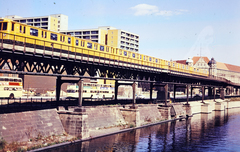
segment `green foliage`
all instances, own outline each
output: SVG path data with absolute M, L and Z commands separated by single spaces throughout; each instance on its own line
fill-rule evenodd
M 134 124 L 130 124 L 129 127 L 132 128 L 136 126 Z
M 3 150 L 7 143 L 3 138 L 0 138 L 0 150 Z

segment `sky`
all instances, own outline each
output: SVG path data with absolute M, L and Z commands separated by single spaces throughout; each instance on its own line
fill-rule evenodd
M 183 60 L 195 56 L 206 56 L 210 59 L 213 57 L 216 61 L 240 66 L 240 1 L 238 0 L 177 0 L 121 0 L 0 0 L 0 18 L 9 15 L 15 15 L 24 17 L 45 16 L 52 14 L 63 14 L 68 16 L 68 30 L 96 28 L 100 26 L 110 26 L 137 34 L 139 37 L 139 53 L 157 57 L 161 59 L 170 60 Z

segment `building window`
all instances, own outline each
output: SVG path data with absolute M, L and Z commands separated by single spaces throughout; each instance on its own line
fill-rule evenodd
M 75 35 L 81 35 L 81 32 L 75 32 Z
M 42 21 L 48 21 L 48 18 L 42 18 Z
M 90 31 L 84 31 L 83 33 L 84 35 L 89 34 L 90 34 Z
M 40 23 L 35 23 L 34 26 L 40 26 Z
M 20 23 L 26 23 L 26 20 L 20 20 Z
M 91 34 L 98 34 L 98 31 L 91 31 Z M 90 34 L 90 33 L 89 32 L 89 34 Z
M 33 19 L 27 19 L 27 22 L 33 22 Z
M 46 23 L 42 23 L 42 26 L 47 26 L 48 25 L 47 21 Z M 38 24 L 40 24 L 39 22 Z
M 36 18 L 38 19 L 34 19 L 35 22 L 40 22 L 40 18 Z

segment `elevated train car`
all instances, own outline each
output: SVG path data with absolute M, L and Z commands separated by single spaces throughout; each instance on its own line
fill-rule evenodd
M 208 70 L 200 69 L 196 68 L 170 61 L 165 60 L 134 52 L 112 47 L 105 45 L 93 42 L 89 40 L 77 38 L 70 35 L 67 35 L 52 31 L 43 29 L 12 21 L 11 19 L 0 19 L 0 47 L 3 48 L 13 50 L 20 53 L 31 54 L 53 57 L 71 59 L 78 60 L 86 62 L 94 62 L 112 65 L 124 66 L 128 67 L 151 70 L 156 71 L 163 71 L 177 73 L 182 74 L 186 74 L 202 76 L 206 77 L 209 75 Z

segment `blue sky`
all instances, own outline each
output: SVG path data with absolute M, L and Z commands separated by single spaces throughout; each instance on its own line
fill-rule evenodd
M 148 1 L 140 0 L 67 0 L 0 0 L 0 16 L 3 17 L 7 15 L 16 15 L 24 17 L 41 16 L 60 13 L 68 16 L 69 23 L 68 25 L 69 29 L 77 29 L 96 28 L 99 26 L 112 26 L 124 30 L 138 34 L 140 37 L 140 53 L 149 55 L 168 60 L 180 60 L 195 56 L 206 56 L 209 58 L 214 57 L 217 61 L 236 65 L 240 65 L 240 33 L 239 29 L 240 25 L 240 1 L 236 0 L 190 0 L 146 0 Z

